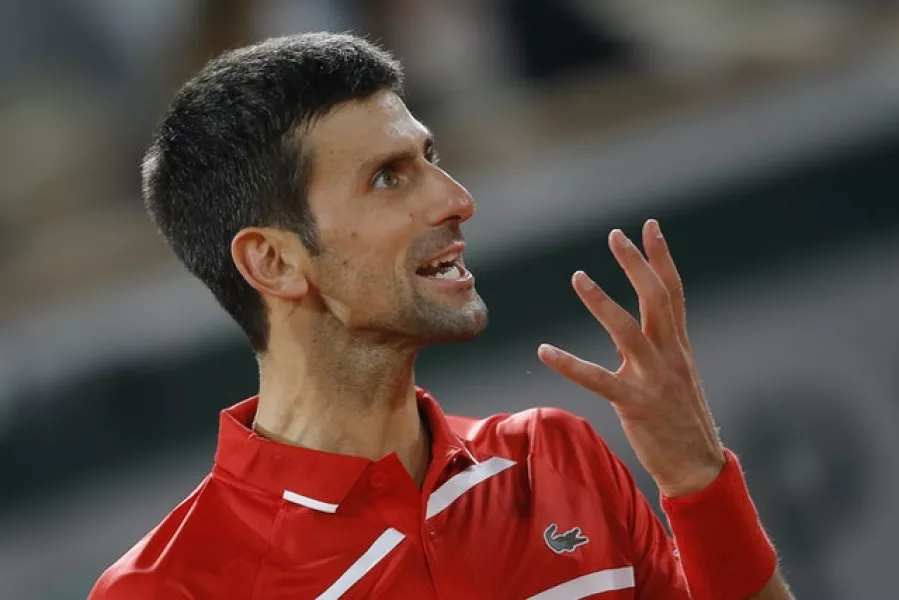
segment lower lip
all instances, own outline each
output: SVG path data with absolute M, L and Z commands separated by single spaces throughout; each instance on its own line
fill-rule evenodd
M 445 279 L 421 276 L 419 277 L 440 288 L 448 290 L 455 290 L 470 289 L 474 287 L 474 277 L 472 273 L 463 267 L 463 272 L 461 278 L 451 279 Z

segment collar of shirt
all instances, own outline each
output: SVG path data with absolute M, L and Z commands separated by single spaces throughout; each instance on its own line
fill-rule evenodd
M 375 462 L 361 457 L 326 452 L 274 442 L 258 435 L 251 429 L 258 405 L 258 396 L 254 396 L 221 412 L 215 466 L 230 476 L 250 485 L 323 512 L 334 512 L 360 479 L 374 464 L 384 461 L 398 461 L 394 452 Z M 424 390 L 416 388 L 419 411 L 431 435 L 432 455 L 424 487 L 432 489 L 447 476 L 479 462 L 471 450 L 451 429 L 438 403 Z

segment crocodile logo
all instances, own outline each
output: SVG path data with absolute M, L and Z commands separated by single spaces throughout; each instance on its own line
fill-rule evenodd
M 548 526 L 544 532 L 544 539 L 549 548 L 555 553 L 560 554 L 567 552 L 572 552 L 577 548 L 589 542 L 589 538 L 583 535 L 579 527 L 575 527 L 561 534 L 557 535 L 558 527 L 554 522 Z

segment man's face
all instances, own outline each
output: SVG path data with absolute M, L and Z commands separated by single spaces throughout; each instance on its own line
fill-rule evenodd
M 474 282 L 463 261 L 464 240 L 460 226 L 473 215 L 475 204 L 469 193 L 436 164 L 431 133 L 410 114 L 402 100 L 392 92 L 381 92 L 367 99 L 341 105 L 316 122 L 307 135 L 307 144 L 314 154 L 314 166 L 309 187 L 310 208 L 315 216 L 322 253 L 313 259 L 312 288 L 318 291 L 326 308 L 349 328 L 408 338 L 421 343 L 467 339 L 479 334 L 487 324 L 487 309 L 474 288 Z

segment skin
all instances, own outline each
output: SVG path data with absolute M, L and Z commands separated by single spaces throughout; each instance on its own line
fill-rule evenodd
M 325 451 L 356 455 L 375 460 L 394 451 L 420 486 L 430 458 L 428 441 L 416 407 L 413 366 L 418 351 L 427 344 L 473 338 L 487 326 L 487 310 L 472 284 L 449 290 L 415 274 L 422 262 L 463 239 L 460 226 L 474 214 L 475 204 L 470 194 L 435 163 L 430 132 L 414 118 L 396 95 L 385 91 L 370 98 L 341 105 L 316 122 L 305 138 L 316 158 L 308 196 L 324 252 L 312 257 L 295 234 L 277 229 L 247 228 L 232 240 L 232 257 L 241 274 L 267 300 L 270 322 L 270 350 L 260 358 L 260 402 L 254 428 L 272 439 Z
M 376 460 L 394 451 L 420 487 L 430 459 L 428 439 L 415 400 L 414 360 L 419 350 L 428 344 L 474 338 L 487 326 L 487 310 L 472 284 L 447 287 L 415 274 L 424 261 L 463 238 L 460 226 L 474 215 L 475 204 L 469 193 L 434 162 L 430 133 L 393 93 L 381 92 L 365 100 L 342 104 L 317 121 L 306 134 L 316 160 L 308 194 L 324 252 L 312 257 L 294 233 L 270 228 L 245 228 L 232 240 L 232 258 L 243 276 L 265 299 L 270 316 L 270 350 L 260 357 L 260 403 L 253 428 L 270 439 L 324 451 L 355 455 Z M 724 464 L 723 449 L 702 388 L 687 334 L 681 280 L 656 221 L 649 220 L 642 231 L 645 255 L 617 229 L 609 237 L 609 246 L 640 298 L 639 322 L 608 297 L 586 274 L 579 272 L 571 279 L 576 293 L 616 343 L 623 363 L 614 372 L 544 343 L 538 350 L 539 359 L 552 369 L 610 401 L 632 446 L 663 494 L 673 498 L 701 491 L 717 477 Z M 754 599 L 770 600 L 792 599 L 779 572 Z

